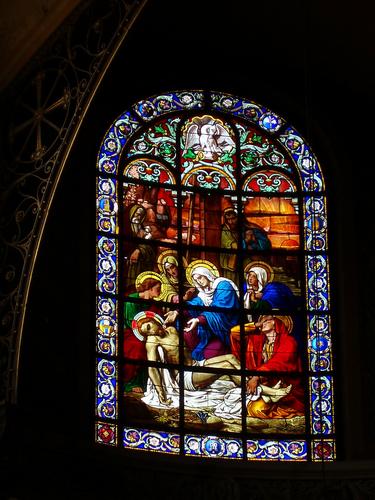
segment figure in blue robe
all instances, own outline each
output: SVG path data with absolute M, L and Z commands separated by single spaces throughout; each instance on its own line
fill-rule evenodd
M 208 269 L 204 266 L 195 268 L 192 274 L 193 279 L 198 291 L 198 296 L 187 302 L 188 306 L 188 313 L 190 318 L 187 322 L 187 326 L 184 333 L 185 343 L 192 351 L 192 358 L 198 361 L 229 352 L 230 342 L 230 329 L 239 323 L 239 295 L 237 287 L 231 280 L 221 277 L 217 277 Z M 221 310 L 212 310 L 210 308 L 220 308 Z M 208 306 L 210 309 L 206 310 Z

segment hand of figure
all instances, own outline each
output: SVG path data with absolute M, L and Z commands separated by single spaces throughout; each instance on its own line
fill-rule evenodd
M 175 311 L 170 311 L 167 313 L 165 315 L 164 325 L 170 324 L 174 323 L 178 315 L 178 311 L 174 310 Z
M 260 377 L 254 376 L 247 381 L 247 392 L 251 395 L 255 394 L 258 386 L 259 378 Z
M 141 201 L 141 207 L 142 205 L 145 209 L 152 208 L 152 204 L 149 201 L 145 200 L 138 200 Z
M 184 329 L 185 332 L 189 332 L 195 328 L 199 323 L 199 319 L 197 318 L 193 318 L 188 321 L 187 321 L 186 325 L 187 325 Z
M 183 295 L 183 300 L 187 301 L 188 300 L 189 300 L 194 296 L 196 292 L 195 288 L 189 288 L 186 292 L 184 296 Z

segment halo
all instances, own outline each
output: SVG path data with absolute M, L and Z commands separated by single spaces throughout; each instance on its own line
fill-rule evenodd
M 196 285 L 192 277 L 192 275 L 194 271 L 197 267 L 204 267 L 210 271 L 211 271 L 214 276 L 219 277 L 219 272 L 216 266 L 210 262 L 206 260 L 198 259 L 200 260 L 195 260 L 191 262 L 188 266 L 186 270 L 186 278 L 189 283 L 190 284 L 195 287 Z
M 282 316 L 274 315 L 274 317 L 279 319 L 283 322 L 287 329 L 289 334 L 290 334 L 293 328 L 293 321 L 291 317 L 292 316 Z
M 138 289 L 139 285 L 140 285 L 147 279 L 151 278 L 156 280 L 162 283 L 162 279 L 160 275 L 158 273 L 151 271 L 147 271 L 140 273 L 137 277 L 135 283 L 136 289 Z
M 163 262 L 165 258 L 171 256 L 175 257 L 178 262 L 178 254 L 176 250 L 171 249 L 167 249 L 160 253 L 157 260 L 157 264 L 159 269 L 161 273 L 164 273 L 165 271 L 163 267 Z M 182 256 L 182 262 L 185 269 L 188 265 L 186 259 Z
M 236 216 L 237 215 L 237 211 L 235 207 L 231 206 L 226 206 L 228 207 L 224 208 L 223 212 L 224 214 L 228 212 L 235 212 Z
M 277 318 L 283 322 L 287 329 L 289 334 L 290 334 L 292 330 L 294 325 L 291 316 L 281 316 L 272 314 L 272 312 L 271 312 L 266 316 L 272 316 L 275 318 Z M 265 315 L 261 315 L 258 320 L 258 321 L 262 320 L 260 319 L 265 316 Z
M 163 323 L 163 320 L 161 316 L 156 313 L 152 311 L 142 311 L 138 313 L 134 316 L 134 317 L 131 324 L 132 328 L 134 334 L 139 340 L 144 341 L 144 336 L 140 333 L 139 328 L 139 324 L 144 322 L 143 320 L 149 319 L 153 319 L 157 321 L 162 327 Z
M 260 267 L 264 269 L 266 271 L 267 275 L 267 283 L 273 281 L 274 276 L 274 272 L 272 267 L 268 264 L 262 261 L 253 261 L 246 265 L 244 272 L 246 278 L 246 274 L 250 272 L 253 267 Z

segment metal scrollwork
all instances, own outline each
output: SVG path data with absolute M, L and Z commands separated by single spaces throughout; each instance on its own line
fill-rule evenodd
M 2 99 L 2 110 L 7 109 L 9 130 L 4 132 L 2 138 L 0 218 L 1 247 L 0 256 L 0 312 L 1 316 L 0 357 L 0 380 L 5 381 L 0 390 L 0 400 L 16 401 L 18 361 L 26 301 L 36 255 L 48 212 L 56 186 L 72 145 L 92 98 L 104 74 L 130 28 L 148 0 L 113 0 L 109 2 L 89 0 L 81 3 L 6 91 Z

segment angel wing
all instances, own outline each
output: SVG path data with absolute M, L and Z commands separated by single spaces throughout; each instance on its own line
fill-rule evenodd
M 228 151 L 235 147 L 235 143 L 231 137 L 230 136 L 228 132 L 222 125 L 218 124 L 217 125 L 217 129 L 219 134 L 216 139 L 218 145 L 222 151 Z
M 186 150 L 191 149 L 195 149 L 200 146 L 200 138 L 198 132 L 198 125 L 196 124 L 192 124 L 189 128 L 186 133 L 185 145 L 184 149 Z

